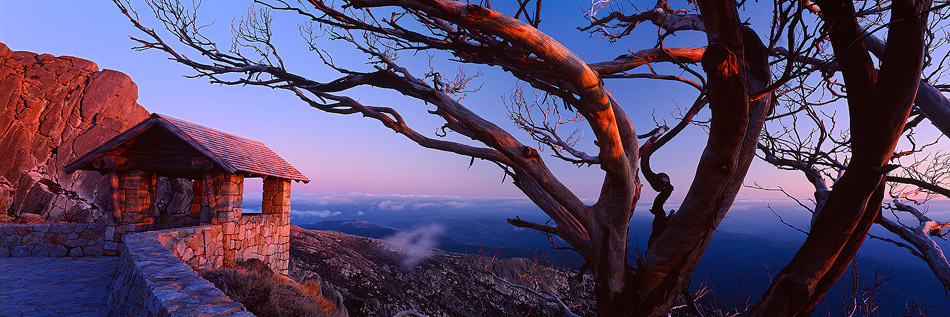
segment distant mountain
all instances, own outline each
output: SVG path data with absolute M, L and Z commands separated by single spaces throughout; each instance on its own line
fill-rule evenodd
M 324 221 L 316 223 L 300 225 L 301 228 L 311 230 L 325 230 L 336 231 L 354 235 L 379 239 L 385 237 L 394 235 L 400 229 L 359 220 L 335 220 L 331 221 Z

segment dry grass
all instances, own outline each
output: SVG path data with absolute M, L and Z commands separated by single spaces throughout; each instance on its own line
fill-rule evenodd
M 308 281 L 303 284 L 282 276 L 276 275 L 262 262 L 258 260 L 250 260 L 235 266 L 205 271 L 200 274 L 211 282 L 233 300 L 241 303 L 252 313 L 258 316 L 335 316 L 339 315 L 333 303 L 320 295 L 319 283 L 312 281 Z

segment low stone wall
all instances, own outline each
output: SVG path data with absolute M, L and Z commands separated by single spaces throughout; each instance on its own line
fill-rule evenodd
M 107 297 L 108 316 L 254 316 L 240 304 L 231 300 L 210 282 L 200 277 L 197 272 L 166 248 L 160 241 L 160 237 L 176 235 L 182 232 L 203 233 L 214 225 L 182 229 L 172 229 L 126 235 L 121 254 L 119 266 L 110 287 L 110 292 Z
M 0 257 L 54 257 L 77 256 L 103 256 L 105 246 L 117 247 L 116 243 L 106 239 L 107 231 L 113 231 L 115 227 L 108 227 L 102 224 L 92 223 L 53 223 L 31 224 L 11 224 L 5 223 L 0 225 Z
M 167 315 L 251 316 L 241 304 L 232 301 L 211 283 L 199 277 L 195 269 L 212 269 L 253 258 L 262 260 L 276 272 L 287 275 L 289 260 L 289 217 L 282 214 L 242 215 L 237 223 L 231 222 L 222 224 L 126 234 L 121 247 L 121 261 L 111 286 L 107 301 L 110 315 Z
M 287 276 L 289 272 L 289 250 L 290 230 L 289 215 L 283 214 L 261 214 L 257 215 L 243 215 L 230 234 L 227 228 L 228 224 L 224 224 L 225 241 L 230 241 L 230 245 L 226 245 L 226 250 L 234 250 L 234 261 L 241 261 L 253 258 L 259 259 L 268 264 L 274 272 Z M 228 261 L 228 252 L 225 252 L 225 261 Z
M 224 242 L 222 233 L 223 229 L 221 225 L 205 225 L 194 227 L 157 231 L 161 233 L 154 237 L 167 251 L 192 269 L 212 269 L 224 266 Z
M 225 264 L 239 262 L 249 259 L 258 259 L 266 263 L 276 272 L 284 275 L 288 275 L 289 253 L 289 219 L 286 215 L 272 214 L 260 214 L 256 215 L 243 215 L 237 223 L 229 222 L 218 225 L 208 225 L 175 230 L 164 230 L 156 239 L 175 255 L 194 269 L 211 269 L 221 267 Z

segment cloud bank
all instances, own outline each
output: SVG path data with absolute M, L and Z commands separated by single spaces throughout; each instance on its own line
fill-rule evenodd
M 343 214 L 339 211 L 323 210 L 294 210 L 292 209 L 290 213 L 292 217 L 305 218 L 325 218 L 333 216 L 338 216 Z

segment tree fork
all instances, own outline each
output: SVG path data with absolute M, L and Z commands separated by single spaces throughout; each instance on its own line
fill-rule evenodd
M 703 68 L 707 74 L 708 98 L 712 114 L 709 138 L 692 183 L 681 207 L 669 220 L 666 229 L 654 240 L 653 247 L 648 248 L 644 263 L 638 267 L 634 280 L 636 291 L 631 299 L 632 305 L 628 314 L 639 316 L 665 316 L 675 303 L 718 226 L 730 208 L 745 176 L 754 153 L 757 141 L 773 99 L 770 94 L 752 102 L 749 95 L 768 86 L 771 78 L 767 58 L 767 50 L 753 30 L 741 25 L 735 3 L 728 0 L 699 2 L 700 10 L 704 19 L 709 43 L 702 59 Z

